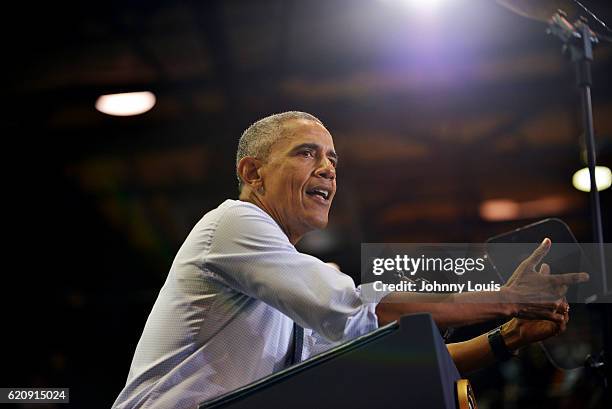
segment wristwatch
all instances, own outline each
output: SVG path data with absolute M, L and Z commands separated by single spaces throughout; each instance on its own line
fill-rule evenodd
M 517 351 L 513 351 L 508 348 L 505 342 L 501 333 L 501 326 L 492 330 L 487 333 L 488 340 L 493 354 L 497 360 L 501 361 L 505 361 L 517 355 Z

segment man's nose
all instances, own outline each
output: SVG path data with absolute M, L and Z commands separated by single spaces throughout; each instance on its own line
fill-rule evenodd
M 327 179 L 334 180 L 336 177 L 336 171 L 334 166 L 332 162 L 329 158 L 323 158 L 323 159 L 319 165 L 318 169 L 316 171 L 316 175 Z

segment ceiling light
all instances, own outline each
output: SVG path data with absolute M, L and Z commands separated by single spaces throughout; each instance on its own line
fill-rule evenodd
M 491 221 L 501 221 L 518 219 L 520 214 L 520 206 L 517 202 L 507 199 L 495 199 L 491 200 L 487 200 L 480 205 L 479 213 L 484 220 Z
M 595 175 L 597 190 L 600 191 L 604 190 L 608 188 L 612 185 L 612 172 L 609 167 L 601 166 L 596 166 Z M 590 176 L 589 169 L 585 167 L 586 168 L 581 169 L 574 174 L 572 178 L 572 182 L 574 187 L 579 190 L 585 192 L 590 192 Z
M 156 99 L 155 95 L 150 92 L 146 91 L 144 92 L 136 92 L 113 94 L 103 95 L 98 98 L 95 105 L 96 109 L 99 111 L 109 115 L 120 116 L 129 116 L 138 115 L 147 112 L 155 105 Z
M 532 200 L 520 202 L 508 199 L 498 199 L 486 200 L 481 203 L 479 211 L 482 218 L 488 221 L 497 221 L 516 220 L 556 215 L 572 210 L 577 204 L 570 199 L 563 196 L 547 196 Z

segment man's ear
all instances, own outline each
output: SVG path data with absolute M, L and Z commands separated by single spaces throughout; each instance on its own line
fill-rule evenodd
M 262 167 L 263 163 L 262 161 L 256 158 L 247 156 L 241 159 L 238 164 L 237 169 L 240 176 L 242 180 L 244 185 L 248 185 L 255 190 L 259 189 L 263 184 L 263 180 L 260 174 L 259 169 Z

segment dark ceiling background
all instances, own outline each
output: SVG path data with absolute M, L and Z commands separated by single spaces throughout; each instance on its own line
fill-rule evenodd
M 300 248 L 337 263 L 359 281 L 359 247 L 362 242 L 480 242 L 493 235 L 550 216 L 566 220 L 580 241 L 590 241 L 588 195 L 571 187 L 571 174 L 582 166 L 580 108 L 571 64 L 562 56 L 559 41 L 545 34 L 544 24 L 522 18 L 488 0 L 454 1 L 427 16 L 377 0 L 265 1 L 86 2 L 12 5 L 4 16 L 6 114 L 4 159 L 8 230 L 7 278 L 17 278 L 20 284 L 8 285 L 10 311 L 20 318 L 7 359 L 12 365 L 10 385 L 72 386 L 75 405 L 108 407 L 126 379 L 130 358 L 147 315 L 178 247 L 197 219 L 227 198 L 235 198 L 234 154 L 239 135 L 251 123 L 267 114 L 298 109 L 317 115 L 329 127 L 341 157 L 337 193 L 328 230 L 306 237 Z M 612 44 L 600 44 L 595 53 L 593 94 L 599 163 L 612 166 Z M 94 110 L 95 99 L 103 93 L 149 90 L 157 95 L 157 106 L 137 117 L 111 117 Z M 536 204 L 535 210 L 517 219 L 493 222 L 482 219 L 478 206 L 490 198 Z M 608 1 L 585 1 L 604 21 L 612 22 L 612 4 Z M 610 189 L 601 193 L 606 237 L 610 241 Z

